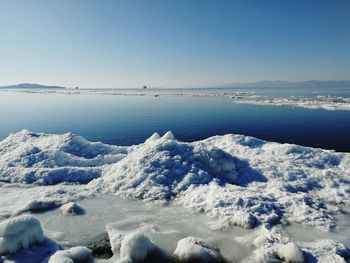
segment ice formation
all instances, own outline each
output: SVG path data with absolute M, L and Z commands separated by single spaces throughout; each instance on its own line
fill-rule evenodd
M 153 200 L 160 200 L 182 206 L 197 213 L 204 213 L 216 219 L 213 228 L 224 229 L 233 225 L 257 229 L 246 243 L 254 248 L 253 259 L 264 260 L 281 260 L 299 262 L 302 257 L 308 259 L 309 255 L 319 259 L 344 260 L 350 256 L 347 247 L 333 241 L 323 241 L 318 244 L 296 242 L 285 233 L 282 226 L 291 223 L 298 223 L 327 231 L 338 225 L 335 215 L 339 214 L 343 207 L 350 205 L 350 153 L 339 153 L 332 151 L 264 141 L 250 137 L 239 135 L 215 136 L 202 141 L 187 143 L 176 140 L 170 131 L 161 138 L 157 133 L 141 144 L 128 147 L 122 147 L 90 142 L 74 134 L 54 135 L 34 133 L 25 130 L 11 135 L 0 143 L 0 187 L 3 198 L 10 201 L 2 202 L 0 220 L 23 213 L 43 211 L 61 206 L 63 214 L 69 214 L 77 208 L 73 203 L 100 191 L 114 194 L 119 197 Z M 147 256 L 155 246 L 144 234 L 134 234 L 114 232 L 107 229 L 113 253 L 126 262 L 130 260 L 137 261 Z M 34 232 L 27 232 L 20 220 L 17 226 L 19 239 L 14 242 L 14 249 L 6 243 L 14 237 L 1 230 L 0 247 L 4 253 L 16 251 L 21 247 L 28 247 L 31 242 L 40 242 L 39 227 L 30 228 Z M 11 218 L 1 223 L 2 229 L 14 229 L 8 226 L 16 223 L 17 218 Z M 19 208 L 11 210 L 11 202 L 20 204 Z M 24 186 L 27 190 L 25 196 L 20 196 Z M 30 219 L 33 225 L 38 225 L 34 219 Z M 37 191 L 35 185 L 42 185 Z M 13 197 L 13 193 L 19 196 Z
M 99 182 L 101 188 L 128 197 L 148 199 L 170 199 L 176 196 L 180 192 L 185 190 L 192 185 L 206 184 L 214 180 L 222 184 L 229 183 L 234 183 L 237 179 L 237 173 L 234 158 L 230 155 L 221 150 L 214 147 L 208 148 L 204 145 L 200 145 L 195 147 L 189 144 L 176 141 L 173 136 L 169 131 L 162 138 L 149 140 L 133 149 L 126 157 L 114 165 L 107 171 L 103 175 Z
M 79 247 L 75 247 L 68 249 L 64 250 L 60 250 L 50 257 L 48 263 L 83 263 L 88 262 L 90 258 L 92 263 L 92 257 L 91 252 L 88 248 L 80 246 Z
M 146 257 L 154 251 L 155 251 L 156 247 L 149 239 L 148 237 L 141 233 L 137 232 L 133 233 L 131 233 L 124 237 L 121 243 L 120 250 L 120 254 L 121 258 L 130 258 L 132 261 L 137 262 L 141 262 L 146 259 Z
M 222 262 L 222 257 L 221 257 L 219 249 L 213 247 L 207 244 L 202 240 L 198 238 L 194 237 L 189 237 L 179 240 L 175 252 L 174 250 L 174 255 L 182 262 L 201 262 L 205 263 L 214 262 Z
M 339 96 L 328 96 L 306 97 L 298 97 L 294 96 L 288 97 L 273 97 L 251 94 L 234 94 L 229 97 L 235 102 L 238 103 L 246 104 L 263 105 L 282 106 L 301 107 L 311 109 L 337 110 L 350 110 L 350 98 L 343 97 Z
M 215 97 L 226 98 L 236 103 L 245 104 L 249 104 L 265 106 L 279 106 L 300 107 L 310 109 L 339 110 L 343 110 L 347 111 L 350 110 L 350 98 L 348 97 L 327 95 L 309 96 L 286 96 L 282 97 L 276 96 L 267 96 L 254 93 L 256 92 L 244 91 L 230 91 L 222 92 L 218 91 L 208 92 L 162 92 L 158 93 L 148 92 L 148 93 L 136 91 L 132 92 L 120 92 L 114 91 L 82 90 L 78 91 L 62 90 L 17 90 L 15 91 L 6 91 L 9 92 L 21 92 L 28 93 L 51 94 L 80 95 L 80 94 L 91 95 L 100 94 L 98 95 L 121 96 L 148 96 L 157 97 L 161 96 L 194 97 Z
M 9 253 L 14 253 L 22 249 L 27 249 L 32 245 L 38 243 L 42 243 L 44 240 L 44 236 L 42 228 L 39 220 L 33 216 L 29 215 L 21 216 L 9 219 L 0 223 L 0 256 Z
M 17 183 L 36 183 L 46 185 L 50 185 L 63 182 L 86 183 L 101 176 L 104 166 L 118 161 L 125 156 L 126 151 L 124 147 L 111 146 L 96 142 L 97 143 L 90 142 L 80 137 L 69 133 L 62 135 L 50 135 L 39 133 L 34 133 L 24 130 L 15 134 L 10 134 L 7 138 L 0 142 L 0 182 Z
M 74 202 L 68 202 L 70 203 L 65 204 L 60 207 L 61 210 L 63 215 L 70 216 L 80 215 L 84 214 L 84 209 L 80 206 Z

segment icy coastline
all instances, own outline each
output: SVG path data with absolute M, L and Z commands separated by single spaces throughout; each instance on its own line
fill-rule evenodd
M 219 92 L 215 91 L 209 92 L 174 92 L 170 90 L 165 91 L 159 90 L 144 92 L 138 90 L 128 91 L 120 90 L 122 91 L 112 90 L 72 90 L 67 89 L 63 90 L 4 90 L 1 92 L 18 92 L 23 93 L 46 94 L 82 95 L 98 95 L 121 96 L 144 96 L 161 97 L 166 96 L 189 97 L 216 97 L 228 99 L 235 103 L 256 105 L 265 106 L 277 106 L 300 107 L 310 109 L 320 109 L 332 111 L 335 110 L 342 110 L 346 111 L 350 110 L 350 98 L 348 97 L 326 95 L 310 96 L 286 96 L 280 97 L 257 94 L 255 92 L 235 91 Z
M 142 200 L 153 207 L 161 207 L 166 204 L 178 206 L 194 216 L 202 214 L 208 217 L 208 228 L 221 233 L 236 227 L 250 230 L 249 235 L 237 236 L 234 240 L 253 252 L 248 256 L 236 256 L 243 262 L 264 262 L 268 261 L 303 262 L 313 258 L 323 262 L 329 259 L 345 262 L 349 259 L 350 252 L 342 242 L 349 242 L 344 238 L 324 240 L 320 238 L 311 242 L 296 241 L 285 229 L 288 225 L 300 225 L 326 233 L 331 233 L 344 226 L 337 216 L 346 212 L 350 204 L 350 154 L 289 144 L 279 144 L 241 135 L 215 136 L 202 141 L 187 143 L 176 140 L 170 131 L 162 136 L 155 134 L 142 144 L 130 146 L 115 146 L 89 141 L 73 134 L 51 135 L 24 130 L 10 135 L 0 143 L 0 220 L 3 230 L 24 214 L 41 212 L 44 220 L 46 211 L 55 211 L 63 205 L 60 213 L 62 222 L 71 218 L 91 216 L 92 211 L 83 212 L 88 201 L 101 194 L 113 195 L 115 199 Z M 192 237 L 173 245 L 166 249 L 162 247 L 162 238 L 150 238 L 151 234 L 138 226 L 127 231 L 114 224 L 112 219 L 106 223 L 109 241 L 116 240 L 113 259 L 123 262 L 141 262 L 158 249 L 163 250 L 182 261 L 213 259 L 215 263 L 224 259 L 229 261 L 234 259 L 204 240 Z M 0 251 L 7 251 L 7 236 L 0 230 Z M 72 253 L 61 250 L 50 262 L 66 257 Z M 30 249 L 30 242 L 19 240 L 17 244 L 24 244 L 21 248 Z M 91 256 L 87 250 L 77 249 L 77 255 Z M 185 249 L 193 245 L 196 256 Z M 14 256 L 3 252 L 3 260 Z M 164 233 L 175 231 L 170 224 Z M 51 235 L 52 239 L 60 240 L 59 236 Z M 67 250 L 73 245 L 67 242 Z M 20 253 L 18 249 L 10 253 Z M 41 237 L 40 242 L 46 244 Z

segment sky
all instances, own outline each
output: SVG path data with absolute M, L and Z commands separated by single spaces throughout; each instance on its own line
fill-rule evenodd
M 0 0 L 0 85 L 9 85 L 24 82 L 87 88 L 120 88 L 139 87 L 146 85 L 153 87 L 207 87 L 239 82 L 252 82 L 266 80 L 286 80 L 290 81 L 317 80 L 341 80 L 350 79 L 350 0 L 344 0 L 209 0 L 29 0 Z

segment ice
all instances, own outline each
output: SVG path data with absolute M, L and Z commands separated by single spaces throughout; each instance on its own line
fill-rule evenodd
M 230 247 L 224 242 L 215 243 L 226 257 L 233 260 L 241 259 L 249 249 L 253 249 L 252 259 L 257 260 L 274 260 L 299 261 L 301 250 L 304 258 L 333 259 L 342 260 L 347 258 L 348 249 L 342 243 L 347 238 L 333 233 L 340 230 L 348 234 L 346 221 L 337 219 L 350 204 L 350 154 L 289 144 L 269 142 L 241 135 L 214 136 L 205 140 L 190 143 L 178 141 L 170 131 L 162 136 L 155 134 L 141 144 L 127 147 L 112 146 L 88 141 L 72 134 L 54 135 L 22 131 L 11 135 L 0 143 L 0 216 L 1 224 L 15 220 L 19 214 L 34 212 L 42 220 L 45 233 L 67 249 L 77 245 L 83 245 L 80 240 L 93 241 L 94 235 L 105 234 L 106 226 L 118 224 L 124 220 L 128 226 L 136 225 L 115 233 L 107 227 L 107 232 L 115 255 L 129 257 L 134 262 L 138 256 L 133 257 L 134 244 L 138 248 L 143 236 L 147 237 L 158 247 L 167 252 L 173 252 L 179 240 L 189 236 L 197 236 L 206 241 L 209 234 L 217 239 L 216 231 L 225 232 L 237 226 L 248 229 L 254 229 L 254 233 L 236 242 L 231 240 Z M 313 241 L 305 242 L 292 238 L 285 230 L 287 225 L 299 225 L 323 231 L 330 242 Z M 125 244 L 121 255 L 123 239 L 135 231 L 142 235 Z M 29 247 L 30 241 L 11 242 L 17 250 L 21 247 Z M 194 217 L 210 216 L 194 229 Z M 113 196 L 98 204 L 90 206 L 100 195 Z M 78 214 L 77 202 L 87 212 L 78 217 L 64 215 Z M 233 254 L 238 250 L 243 250 L 248 249 L 242 254 Z M 185 227 L 184 222 L 190 222 L 191 227 Z M 20 227 L 19 233 L 28 231 Z M 131 200 L 120 203 L 124 199 Z
M 230 99 L 237 103 L 246 104 L 261 105 L 284 106 L 297 107 L 301 107 L 311 109 L 337 110 L 350 110 L 350 98 L 343 97 L 339 96 L 328 96 L 306 97 L 301 96 L 297 97 L 293 96 L 287 97 L 272 97 L 260 95 L 251 94 L 247 94 L 239 95 L 234 94 L 230 96 Z
M 92 186 L 100 188 L 105 191 L 109 191 L 125 197 L 148 199 L 172 199 L 179 193 L 185 190 L 192 185 L 206 184 L 212 181 L 217 181 L 221 183 L 232 183 L 236 180 L 238 175 L 236 170 L 234 158 L 222 150 L 215 147 L 208 148 L 203 144 L 195 147 L 190 144 L 180 142 L 174 139 L 173 135 L 168 132 L 162 138 L 149 140 L 142 144 L 134 147 L 125 158 L 118 162 L 107 170 L 99 180 L 91 182 Z
M 65 250 L 60 250 L 50 257 L 48 263 L 82 263 L 93 262 L 91 252 L 88 248 L 80 246 L 79 247 L 75 247 Z
M 121 243 L 120 250 L 120 254 L 121 258 L 129 257 L 132 261 L 137 262 L 141 262 L 150 254 L 154 251 L 155 251 L 156 247 L 149 239 L 148 237 L 143 234 L 138 232 L 133 232 L 135 233 L 131 233 L 124 237 Z
M 84 214 L 84 209 L 80 206 L 74 202 L 68 202 L 70 203 L 65 204 L 60 207 L 61 210 L 63 215 L 70 216 L 80 215 Z
M 27 249 L 32 245 L 37 243 L 39 244 L 44 241 L 44 236 L 42 228 L 39 220 L 33 216 L 28 215 L 21 216 L 9 219 L 0 223 L 0 255 L 15 253 L 21 249 Z
M 221 257 L 219 249 L 213 247 L 207 244 L 202 240 L 198 238 L 194 237 L 189 237 L 179 240 L 176 249 L 174 253 L 181 262 L 222 262 L 222 257 Z
M 304 258 L 303 253 L 298 245 L 294 242 L 290 242 L 288 243 L 283 245 L 279 247 L 277 252 L 278 256 L 286 262 L 289 262 L 300 263 L 304 262 Z
M 126 151 L 124 147 L 111 146 L 100 143 L 89 142 L 82 138 L 69 133 L 62 135 L 51 135 L 39 133 L 34 133 L 24 130 L 15 134 L 11 134 L 7 138 L 0 142 L 0 182 L 23 183 L 34 183 L 48 185 L 64 182 L 81 183 L 87 183 L 92 180 L 101 176 L 104 166 L 116 162 L 125 156 Z
M 5 91 L 5 90 L 1 92 L 21 92 L 25 93 L 48 94 L 82 95 L 98 95 L 121 96 L 151 96 L 162 97 L 166 96 L 189 97 L 218 97 L 231 100 L 236 103 L 257 105 L 264 106 L 277 106 L 300 107 L 310 109 L 320 109 L 332 111 L 335 110 L 343 110 L 347 111 L 350 110 L 350 98 L 348 97 L 327 95 L 311 96 L 286 96 L 282 97 L 276 96 L 269 96 L 257 94 L 255 92 L 245 91 L 232 91 L 222 92 L 218 91 L 206 92 L 163 92 L 156 93 L 152 92 L 142 92 L 136 90 L 132 92 L 110 91 L 86 90 L 75 91 L 67 90 L 25 90 Z

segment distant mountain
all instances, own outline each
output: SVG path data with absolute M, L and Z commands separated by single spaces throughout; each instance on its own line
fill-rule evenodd
M 22 84 L 13 85 L 5 86 L 0 86 L 0 89 L 65 89 L 65 87 L 57 86 L 49 86 L 37 84 L 26 83 L 22 83 Z
M 350 81 L 345 80 L 343 81 L 323 81 L 312 80 L 308 81 L 299 82 L 279 81 L 265 81 L 250 83 L 232 83 L 224 85 L 223 87 L 239 87 L 260 88 L 258 87 L 267 88 L 265 87 L 274 88 L 320 88 L 324 87 L 331 88 L 350 88 Z

